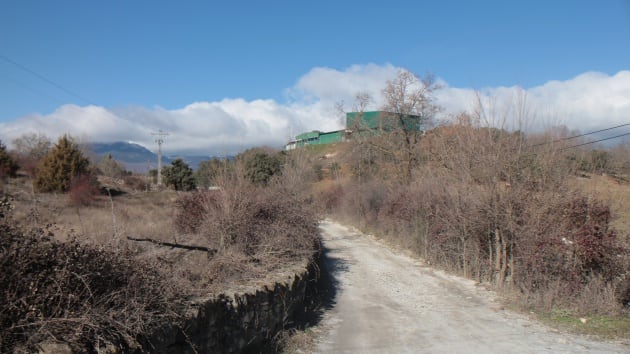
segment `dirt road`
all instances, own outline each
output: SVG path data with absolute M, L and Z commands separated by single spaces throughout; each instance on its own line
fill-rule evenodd
M 529 319 L 523 315 L 503 310 L 492 293 L 478 286 L 474 282 L 437 271 L 425 266 L 419 261 L 391 250 L 378 241 L 328 220 L 321 225 L 327 255 L 325 264 L 331 274 L 334 290 L 331 306 L 315 330 L 318 334 L 316 351 L 320 353 L 630 353 L 630 346 L 620 344 L 597 342 L 580 337 L 557 332 Z

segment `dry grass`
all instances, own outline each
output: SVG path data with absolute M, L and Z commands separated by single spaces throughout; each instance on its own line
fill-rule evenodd
M 106 245 L 135 252 L 140 259 L 151 261 L 156 259 L 172 267 L 173 276 L 180 285 L 185 286 L 195 293 L 221 292 L 226 289 L 241 289 L 260 284 L 270 285 L 279 280 L 284 282 L 286 268 L 296 272 L 307 266 L 304 261 L 313 248 L 303 249 L 304 244 L 294 243 L 299 239 L 296 234 L 282 242 L 283 233 L 292 227 L 279 225 L 269 228 L 271 220 L 259 220 L 264 224 L 245 226 L 253 221 L 246 219 L 255 215 L 258 209 L 283 200 L 274 196 L 272 191 L 251 191 L 238 197 L 248 199 L 258 195 L 260 206 L 250 205 L 240 220 L 230 220 L 226 216 L 217 214 L 213 223 L 205 225 L 203 230 L 194 233 L 178 231 L 175 224 L 177 214 L 182 212 L 177 207 L 178 200 L 190 194 L 168 190 L 148 192 L 134 192 L 123 188 L 112 196 L 100 195 L 90 206 L 76 206 L 69 202 L 67 195 L 33 193 L 27 179 L 14 179 L 4 188 L 13 198 L 14 209 L 12 215 L 14 222 L 26 229 L 41 228 L 44 224 L 57 241 L 65 242 L 75 240 L 83 244 Z M 152 239 L 158 241 L 188 245 L 197 245 L 216 248 L 216 234 L 223 223 L 230 223 L 239 233 L 258 232 L 252 228 L 266 229 L 271 238 L 265 241 L 274 242 L 273 237 L 280 237 L 274 247 L 285 246 L 296 246 L 290 251 L 300 256 L 293 261 L 269 254 L 265 256 L 261 244 L 259 253 L 249 256 L 243 255 L 239 244 L 228 248 L 211 258 L 204 252 L 165 247 L 145 242 L 128 241 L 127 237 Z M 309 223 L 300 222 L 295 227 L 314 229 Z M 292 208 L 288 199 L 281 208 Z M 284 218 L 292 213 L 280 212 Z M 269 252 L 285 252 L 273 249 Z M 314 214 L 306 217 L 312 218 Z
M 153 237 L 161 239 L 172 238 L 175 233 L 172 223 L 174 215 L 173 204 L 177 197 L 177 193 L 169 190 L 154 192 L 137 193 L 127 192 L 111 197 L 104 195 L 98 196 L 90 206 L 74 206 L 69 201 L 67 195 L 61 194 L 47 194 L 33 193 L 28 184 L 28 180 L 21 179 L 12 181 L 6 192 L 13 196 L 15 208 L 13 216 L 17 223 L 29 227 L 39 227 L 43 225 L 50 225 L 49 230 L 53 232 L 57 240 L 64 241 L 76 238 L 82 242 L 97 244 L 109 244 L 113 242 L 119 242 L 128 236 L 137 237 Z
M 277 348 L 282 353 L 312 353 L 315 349 L 315 340 L 316 334 L 309 329 L 304 330 L 287 330 L 280 333 L 276 338 Z
M 266 286 L 273 288 L 274 283 L 284 283 L 293 279 L 294 275 L 305 270 L 317 244 L 316 214 L 312 213 L 296 191 L 304 190 L 298 181 L 278 181 L 266 188 L 240 185 L 238 181 L 227 182 L 221 193 L 221 204 L 203 210 L 212 214 L 204 215 L 201 229 L 196 232 L 180 232 L 175 226 L 175 217 L 182 212 L 176 201 L 191 193 L 179 193 L 167 190 L 156 192 L 136 192 L 123 186 L 110 186 L 111 195 L 100 195 L 88 206 L 78 206 L 69 200 L 68 195 L 34 193 L 29 179 L 14 179 L 2 185 L 2 194 L 11 196 L 13 207 L 10 224 L 28 234 L 35 232 L 52 236 L 51 242 L 76 245 L 86 249 L 107 250 L 115 261 L 116 254 L 133 255 L 133 260 L 152 267 L 161 275 L 152 278 L 164 283 L 170 289 L 177 289 L 179 296 L 189 298 L 204 298 L 222 293 L 228 295 L 254 291 Z M 196 245 L 216 250 L 212 252 L 160 246 L 154 243 L 130 241 L 128 237 L 148 239 L 180 245 Z M 217 240 L 223 237 L 230 242 L 219 244 Z
M 582 177 L 578 177 L 571 179 L 570 184 L 575 188 L 582 190 L 584 194 L 601 200 L 607 202 L 610 206 L 614 218 L 611 224 L 621 235 L 630 235 L 630 183 L 605 175 L 593 175 L 588 178 Z

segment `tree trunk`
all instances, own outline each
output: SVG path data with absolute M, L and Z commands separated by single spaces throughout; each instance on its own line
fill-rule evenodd
M 501 243 L 502 249 L 502 257 L 500 277 L 500 286 L 504 285 L 507 273 L 508 265 L 507 243 L 502 237 Z
M 494 245 L 495 261 L 494 271 L 495 273 L 495 285 L 500 286 L 502 282 L 501 275 L 501 266 L 503 262 L 502 259 L 503 255 L 502 250 L 502 242 L 500 230 L 497 228 L 495 231 L 495 247 Z

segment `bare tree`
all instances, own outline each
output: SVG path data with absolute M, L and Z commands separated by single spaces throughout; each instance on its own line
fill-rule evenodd
M 38 134 L 32 133 L 30 134 L 25 134 L 20 137 L 13 140 L 12 142 L 15 150 L 18 154 L 32 158 L 36 160 L 39 160 L 46 156 L 50 150 L 52 146 L 52 141 L 45 135 L 40 133 Z
M 17 155 L 21 168 L 30 175 L 34 176 L 37 165 L 50 151 L 52 147 L 52 141 L 45 135 L 40 133 L 38 134 L 33 133 L 29 134 L 25 134 L 13 140 L 12 143 L 14 149 Z
M 387 148 L 398 162 L 404 168 L 403 175 L 404 182 L 408 184 L 411 180 L 412 170 L 419 160 L 415 150 L 422 135 L 423 129 L 431 124 L 435 115 L 441 109 L 434 101 L 434 91 L 440 88 L 432 74 L 428 74 L 424 77 L 419 77 L 409 71 L 401 70 L 393 80 L 389 80 L 382 92 L 385 102 L 382 108 L 386 113 L 384 125 L 391 131 L 392 139 L 386 139 L 390 143 L 396 144 Z

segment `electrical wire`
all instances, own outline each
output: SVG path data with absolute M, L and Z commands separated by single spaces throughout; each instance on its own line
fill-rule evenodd
M 76 98 L 88 104 L 93 105 L 98 105 L 90 100 L 74 92 L 51 80 L 29 68 L 11 59 L 0 53 L 0 59 L 17 67 L 26 72 L 55 87 L 63 91 L 67 94 Z
M 568 149 L 575 148 L 583 146 L 600 142 L 617 138 L 630 135 L 630 132 L 622 134 L 615 136 L 588 142 L 571 146 L 558 149 L 558 151 L 566 150 Z
M 535 147 L 539 146 L 568 140 L 593 134 L 611 130 L 626 126 L 630 126 L 630 123 L 626 123 L 620 125 L 591 132 L 573 136 L 554 140 L 553 141 L 545 142 L 533 145 L 531 145 L 531 147 Z M 576 146 L 580 146 L 582 145 L 578 145 Z M 611 139 L 614 138 L 613 136 Z

